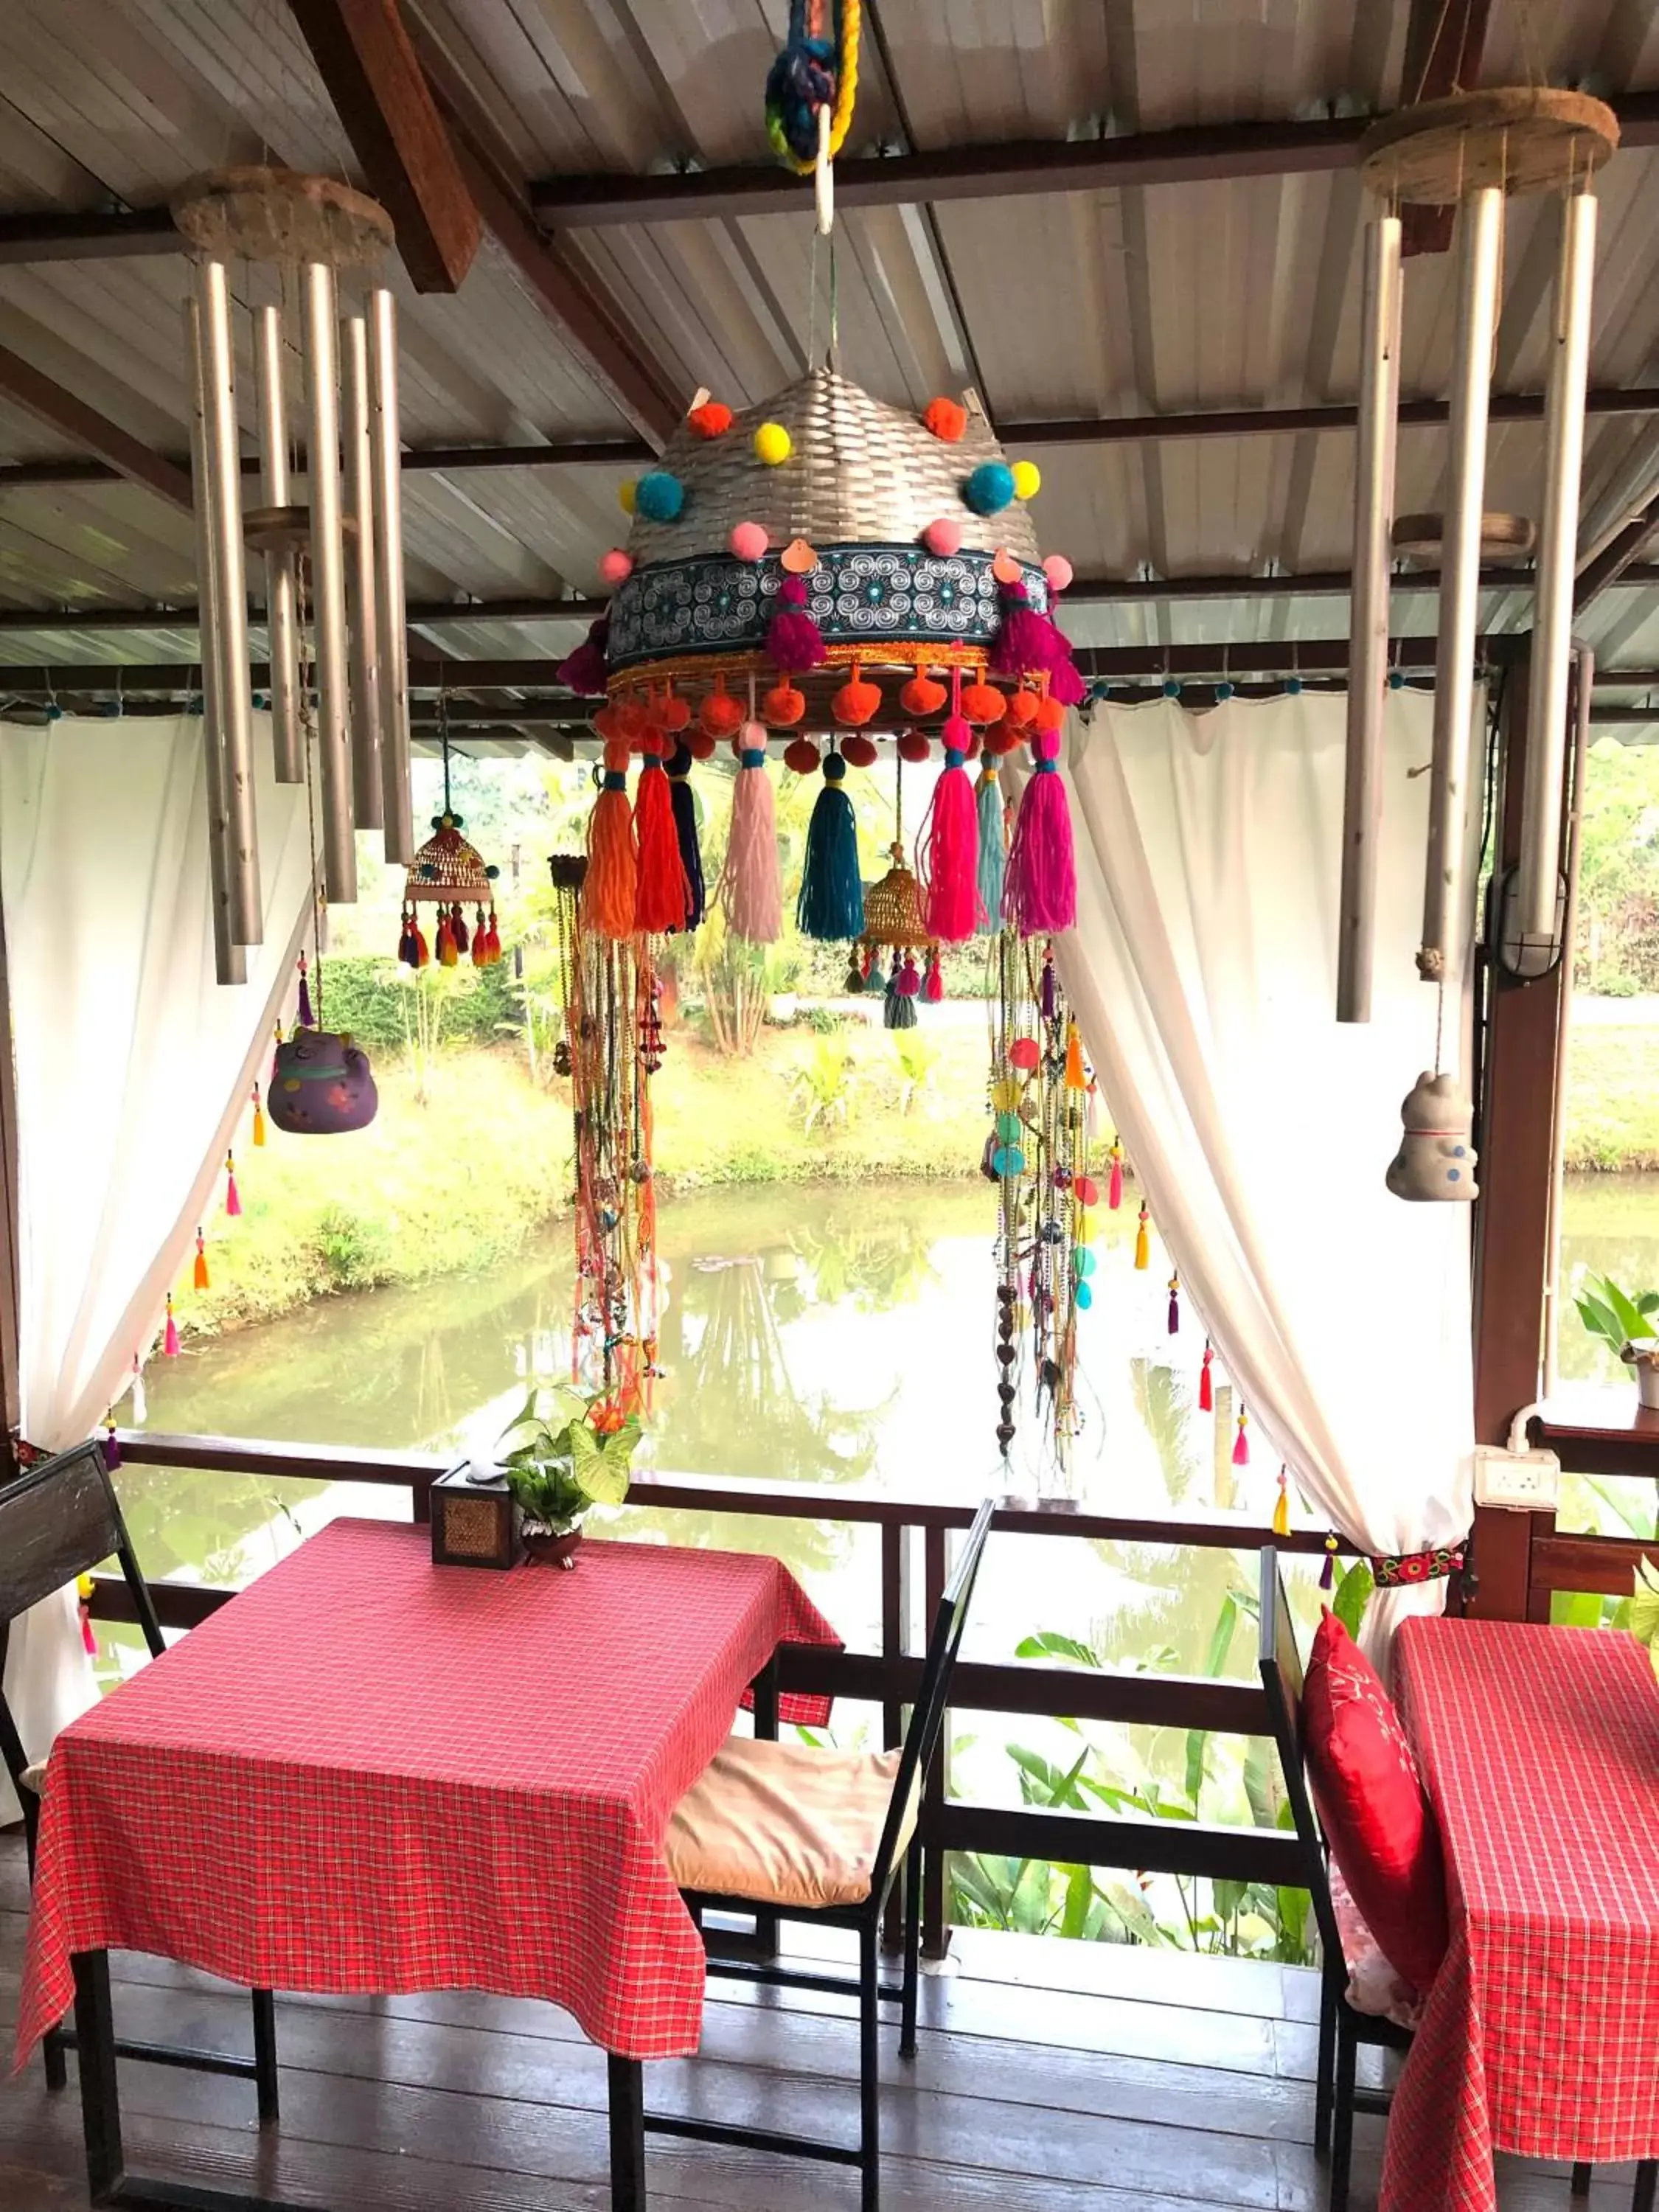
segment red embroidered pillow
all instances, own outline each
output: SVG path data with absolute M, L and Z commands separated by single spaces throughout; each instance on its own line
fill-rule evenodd
M 1438 1831 L 1398 1713 L 1378 1676 L 1339 1620 L 1328 1609 L 1317 1630 L 1306 1673 L 1304 1699 L 1304 1753 L 1308 1771 L 1331 1852 L 1366 1923 L 1388 1960 L 1419 1993 L 1429 1989 L 1448 1945 L 1443 1864 Z

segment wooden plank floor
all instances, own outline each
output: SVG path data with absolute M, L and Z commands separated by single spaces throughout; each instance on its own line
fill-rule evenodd
M 895 2212 L 1311 2212 L 1325 2204 L 1324 2176 L 1310 2149 L 1316 1988 L 1311 1973 L 1271 1966 L 1017 1937 L 960 1935 L 951 1969 L 926 1981 L 921 2055 L 906 2067 L 884 2037 L 884 2203 Z M 564 2014 L 529 2002 L 454 1993 L 397 1999 L 279 1999 L 283 2124 L 263 2140 L 254 2127 L 252 2085 L 143 2065 L 122 2067 L 128 2160 L 137 2169 L 354 2212 L 605 2212 L 605 2063 Z M 657 2108 L 854 2136 L 857 2041 L 842 2001 L 714 1985 L 700 2058 L 647 2068 L 647 2095 Z M 850 2172 L 656 2138 L 649 2155 L 654 2212 L 854 2212 L 858 2185 Z M 0 2089 L 0 2212 L 50 2212 L 87 2204 L 72 2058 L 69 2094 L 50 2096 L 38 2063 Z M 240 1994 L 162 1961 L 124 1956 L 114 1962 L 117 2028 L 125 2034 L 247 2050 L 249 2008 Z M 0 1837 L 0 1974 L 9 2050 L 25 1921 L 21 1850 Z M 1569 2207 L 1565 2172 L 1517 2166 L 1504 2176 L 1504 2212 Z M 1352 2212 L 1374 2207 L 1382 2124 L 1361 2118 Z M 1591 2212 L 1625 2212 L 1631 2183 L 1610 2175 L 1593 2190 Z

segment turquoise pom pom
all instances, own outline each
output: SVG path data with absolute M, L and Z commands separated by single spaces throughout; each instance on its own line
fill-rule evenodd
M 1085 1279 L 1094 1273 L 1097 1265 L 1097 1255 L 1086 1247 L 1078 1246 L 1073 1249 L 1073 1271 L 1079 1279 Z
M 641 477 L 635 487 L 635 511 L 653 522 L 668 523 L 677 520 L 682 512 L 685 496 L 684 484 L 673 473 L 665 471 L 652 471 Z
M 992 516 L 1007 507 L 1016 495 L 1012 470 L 1005 463 L 988 460 L 975 467 L 962 489 L 964 501 L 973 513 L 982 517 Z
M 1022 1124 L 1018 1115 L 1012 1111 L 998 1115 L 996 1121 L 996 1133 L 1004 1144 L 1017 1142 L 1022 1133 Z
M 1080 1281 L 1076 1285 L 1074 1294 L 1076 1304 L 1079 1310 L 1087 1310 L 1092 1305 L 1093 1291 L 1086 1281 Z

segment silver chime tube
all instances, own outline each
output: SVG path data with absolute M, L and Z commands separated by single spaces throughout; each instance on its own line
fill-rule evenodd
M 219 594 L 209 511 L 205 422 L 205 382 L 198 304 L 193 295 L 185 301 L 185 356 L 191 380 L 191 450 L 203 686 L 203 725 L 208 824 L 211 916 L 217 981 L 223 986 L 246 981 L 246 955 L 232 933 L 228 893 L 228 828 L 224 804 L 223 737 L 218 674 Z
M 238 945 L 254 945 L 263 941 L 264 922 L 259 872 L 249 684 L 247 608 L 240 498 L 240 453 L 235 409 L 228 268 L 222 260 L 209 257 L 195 264 L 195 288 L 200 320 L 206 506 L 216 580 L 218 703 L 223 732 L 223 802 L 227 829 L 228 891 L 232 933 Z
M 348 733 L 349 694 L 344 551 L 342 512 L 335 279 L 327 264 L 307 262 L 301 271 L 307 404 L 312 567 L 319 698 L 318 721 L 323 826 L 323 877 L 325 896 L 331 903 L 352 903 L 357 897 L 350 755 Z
M 1470 744 L 1486 436 L 1504 221 L 1502 188 L 1488 185 L 1472 193 L 1458 208 L 1455 317 L 1449 410 L 1449 449 L 1437 631 L 1423 941 L 1418 955 L 1419 970 L 1426 980 L 1444 981 L 1455 970 Z
M 408 866 L 415 854 L 410 773 L 410 735 L 401 498 L 401 453 L 398 421 L 396 310 L 391 291 L 379 287 L 368 297 L 372 465 L 377 582 L 376 631 L 380 650 L 380 710 L 385 859 L 388 864 Z
M 297 784 L 304 781 L 304 758 L 300 706 L 301 675 L 295 554 L 291 544 L 271 545 L 264 559 L 275 776 L 279 784 Z M 283 349 L 281 310 L 267 304 L 255 312 L 255 356 L 262 502 L 270 507 L 286 507 L 290 502 L 288 425 L 283 377 Z
M 1530 653 L 1528 736 L 1517 892 L 1517 926 L 1523 938 L 1553 941 L 1560 868 L 1561 809 L 1584 416 L 1597 213 L 1595 198 L 1586 191 L 1567 199 L 1562 210 L 1563 236 L 1553 295 L 1553 344 L 1547 385 L 1543 495 L 1535 569 L 1535 611 Z
M 1401 222 L 1387 214 L 1366 225 L 1363 272 L 1361 351 L 1346 732 L 1346 752 L 1338 963 L 1337 1019 L 1361 1024 L 1370 1021 L 1382 796 L 1382 754 L 1389 629 L 1391 543 L 1397 425 L 1401 293 Z
M 367 324 L 362 316 L 353 314 L 343 319 L 345 502 L 354 530 L 348 548 L 348 590 L 354 815 L 358 828 L 380 829 L 383 819 L 379 654 L 377 632 L 377 547 L 373 517 L 370 386 Z

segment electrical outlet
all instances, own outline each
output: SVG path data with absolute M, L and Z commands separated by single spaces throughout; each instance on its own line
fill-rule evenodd
M 1556 1454 L 1542 1449 L 1514 1452 L 1498 1447 L 1479 1447 L 1475 1452 L 1474 1496 L 1477 1505 L 1521 1510 L 1553 1510 L 1558 1502 L 1561 1465 Z

